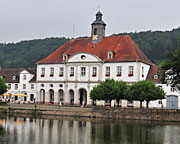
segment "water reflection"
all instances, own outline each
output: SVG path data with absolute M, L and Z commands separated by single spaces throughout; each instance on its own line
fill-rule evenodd
M 13 144 L 17 143 L 20 144 L 52 144 L 50 143 L 57 144 L 55 143 L 62 144 L 142 144 L 146 143 L 151 144 L 180 144 L 180 137 L 179 139 L 180 132 L 180 125 L 177 123 L 166 123 L 156 122 L 134 121 L 125 121 L 120 120 L 116 121 L 111 120 L 99 120 L 95 119 L 91 120 L 75 119 L 76 120 L 71 119 L 69 120 L 65 118 L 52 119 L 48 119 L 40 118 L 42 119 L 27 118 L 7 117 L 0 120 L 0 143 L 4 143 Z

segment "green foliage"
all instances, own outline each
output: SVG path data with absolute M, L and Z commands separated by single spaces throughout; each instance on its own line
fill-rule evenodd
M 160 99 L 164 99 L 165 95 L 164 91 L 153 83 L 154 82 L 148 81 L 140 81 L 135 83 L 131 85 L 127 85 L 127 83 L 122 81 L 116 81 L 112 79 L 107 79 L 106 81 L 102 82 L 97 86 L 96 85 L 90 93 L 90 98 L 94 100 L 109 100 L 111 104 L 111 100 L 116 99 L 118 103 L 120 99 L 126 99 L 131 101 L 135 100 L 136 101 L 140 101 L 140 107 L 142 107 L 142 102 L 145 101 L 147 102 L 147 108 L 150 101 Z
M 61 38 L 51 38 L 32 40 L 28 41 L 24 41 L 14 44 L 15 43 L 4 44 L 0 44 L 0 66 L 3 68 L 22 68 L 35 67 L 35 63 L 45 58 L 49 55 L 66 42 L 69 40 L 63 37 Z
M 126 82 L 120 81 L 116 81 L 115 87 L 116 87 L 117 92 L 115 96 L 116 102 L 117 100 L 118 108 L 119 106 L 119 102 L 121 99 L 125 99 L 126 95 L 127 97 L 128 90 L 128 86 Z
M 162 62 L 161 68 L 162 78 L 161 77 L 162 82 L 172 85 L 170 86 L 173 87 L 179 90 L 180 90 L 180 85 L 179 87 L 180 81 L 180 49 L 176 49 L 178 50 L 170 51 L 168 53 L 168 58 L 170 59 L 166 60 L 163 64 Z
M 7 86 L 4 79 L 0 76 L 0 95 L 4 94 L 7 90 Z
M 94 100 L 102 100 L 109 101 L 111 104 L 112 99 L 115 99 L 115 95 L 116 96 L 118 91 L 115 80 L 113 79 L 109 80 L 111 79 L 107 79 L 107 80 L 100 83 L 101 84 L 97 86 L 93 88 L 93 89 L 90 93 L 90 98 Z
M 140 107 L 142 107 L 142 102 L 145 101 L 147 102 L 147 109 L 148 107 L 148 103 L 153 100 L 162 99 L 166 96 L 165 95 L 164 91 L 153 83 L 154 82 L 148 81 L 141 81 L 137 82 L 131 85 L 129 91 L 130 95 L 129 93 L 130 98 L 127 99 L 133 100 L 140 101 L 141 105 Z

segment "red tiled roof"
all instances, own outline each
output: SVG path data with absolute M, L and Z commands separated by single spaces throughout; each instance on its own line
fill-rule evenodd
M 91 42 L 91 38 L 77 39 L 70 40 L 46 58 L 38 62 L 37 63 L 37 64 L 54 63 L 59 63 L 63 62 L 63 54 L 65 53 L 71 56 L 76 53 L 80 52 L 84 52 L 93 54 L 100 58 L 103 61 L 113 61 L 111 62 L 120 61 L 141 61 L 145 63 L 152 64 L 153 64 L 145 55 L 130 37 L 131 36 L 125 35 L 123 36 L 114 36 L 106 37 L 100 42 L 96 44 L 92 44 Z M 114 52 L 114 55 L 112 59 L 108 59 L 107 56 L 108 51 L 110 51 L 110 50 Z

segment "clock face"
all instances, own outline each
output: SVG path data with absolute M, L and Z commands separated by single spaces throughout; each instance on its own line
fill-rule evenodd
M 87 59 L 86 58 L 85 55 L 82 55 L 81 58 L 83 60 Z
M 97 40 L 98 36 L 99 35 L 93 35 L 93 40 Z

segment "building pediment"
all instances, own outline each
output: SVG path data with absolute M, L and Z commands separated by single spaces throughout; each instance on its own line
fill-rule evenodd
M 83 53 L 79 52 L 81 53 L 77 53 L 71 56 L 67 61 L 68 62 L 101 62 L 102 60 L 93 54 L 87 53 L 81 52 Z

